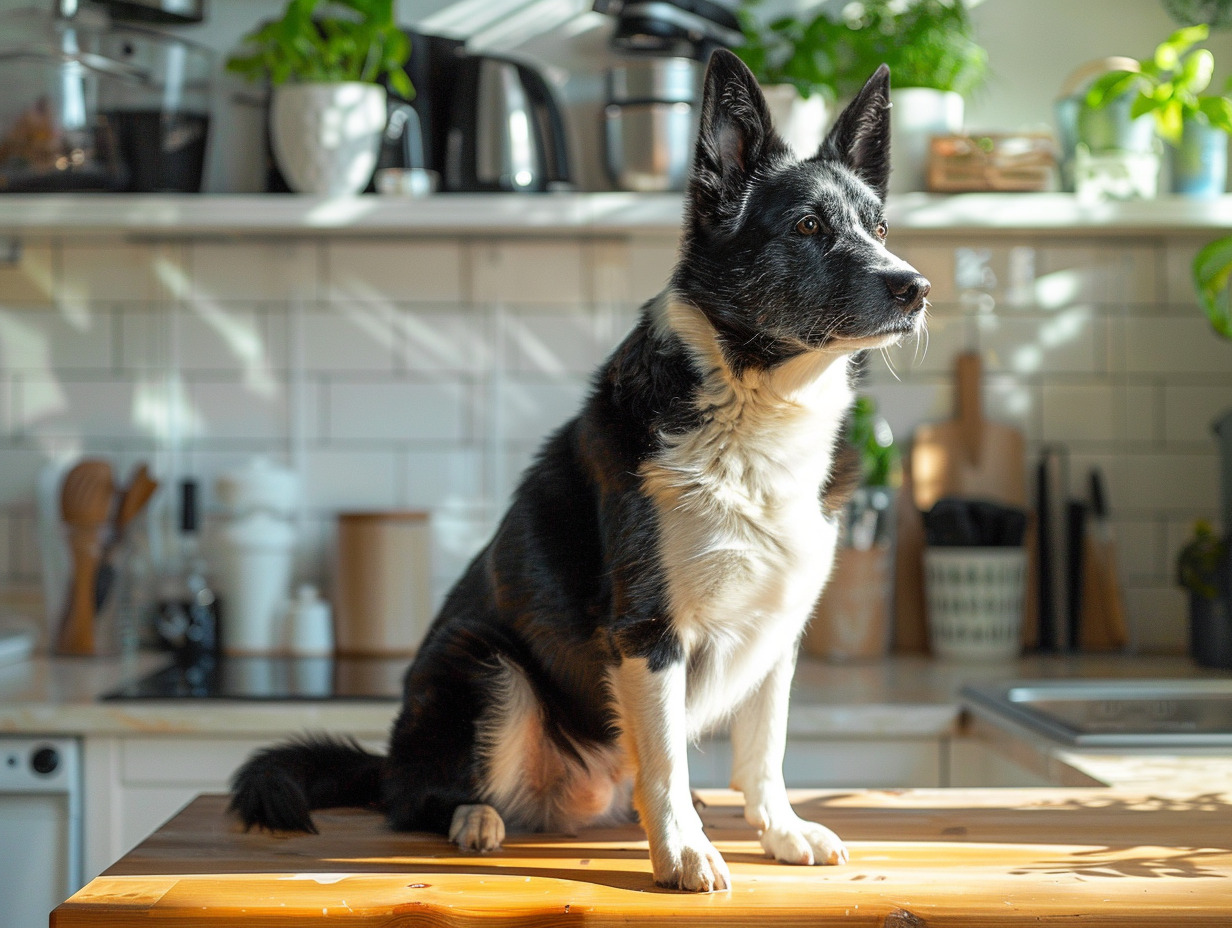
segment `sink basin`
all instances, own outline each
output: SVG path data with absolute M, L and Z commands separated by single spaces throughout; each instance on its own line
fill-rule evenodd
M 966 685 L 960 694 L 968 708 L 1023 725 L 1066 745 L 1094 748 L 1153 748 L 1232 747 L 1232 679 L 1148 679 L 1144 680 L 1062 680 L 1020 681 L 996 685 Z

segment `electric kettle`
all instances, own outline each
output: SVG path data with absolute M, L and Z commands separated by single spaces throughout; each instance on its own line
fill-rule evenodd
M 465 54 L 456 62 L 452 106 L 446 138 L 444 190 L 457 192 L 488 191 L 534 192 L 573 189 L 562 110 L 541 73 L 528 65 L 507 57 Z

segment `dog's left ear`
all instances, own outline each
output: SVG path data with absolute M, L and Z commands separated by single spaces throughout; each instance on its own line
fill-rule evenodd
M 785 143 L 775 134 L 765 99 L 752 73 L 735 54 L 718 48 L 712 53 L 706 73 L 698 137 L 689 188 L 689 197 L 694 209 L 718 218 L 725 213 L 723 207 L 738 202 L 746 182 L 761 161 L 769 155 L 786 151 Z
M 849 167 L 876 192 L 883 202 L 886 198 L 890 169 L 890 70 L 883 63 L 869 79 L 860 92 L 841 113 L 821 147 L 817 157 L 842 163 Z

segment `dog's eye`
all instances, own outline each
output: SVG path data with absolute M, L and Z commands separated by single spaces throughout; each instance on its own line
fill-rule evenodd
M 822 226 L 820 220 L 814 215 L 809 214 L 800 219 L 796 225 L 796 231 L 802 235 L 810 236 L 816 234 L 821 231 Z
M 884 221 L 880 221 L 875 228 L 875 233 L 879 239 L 884 240 L 888 233 L 888 224 Z

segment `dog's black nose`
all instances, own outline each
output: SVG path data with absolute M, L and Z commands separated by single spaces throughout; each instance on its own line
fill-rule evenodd
M 931 289 L 931 284 L 927 279 L 912 270 L 891 273 L 886 276 L 886 285 L 894 300 L 903 306 L 905 312 L 913 311 L 921 306 Z

